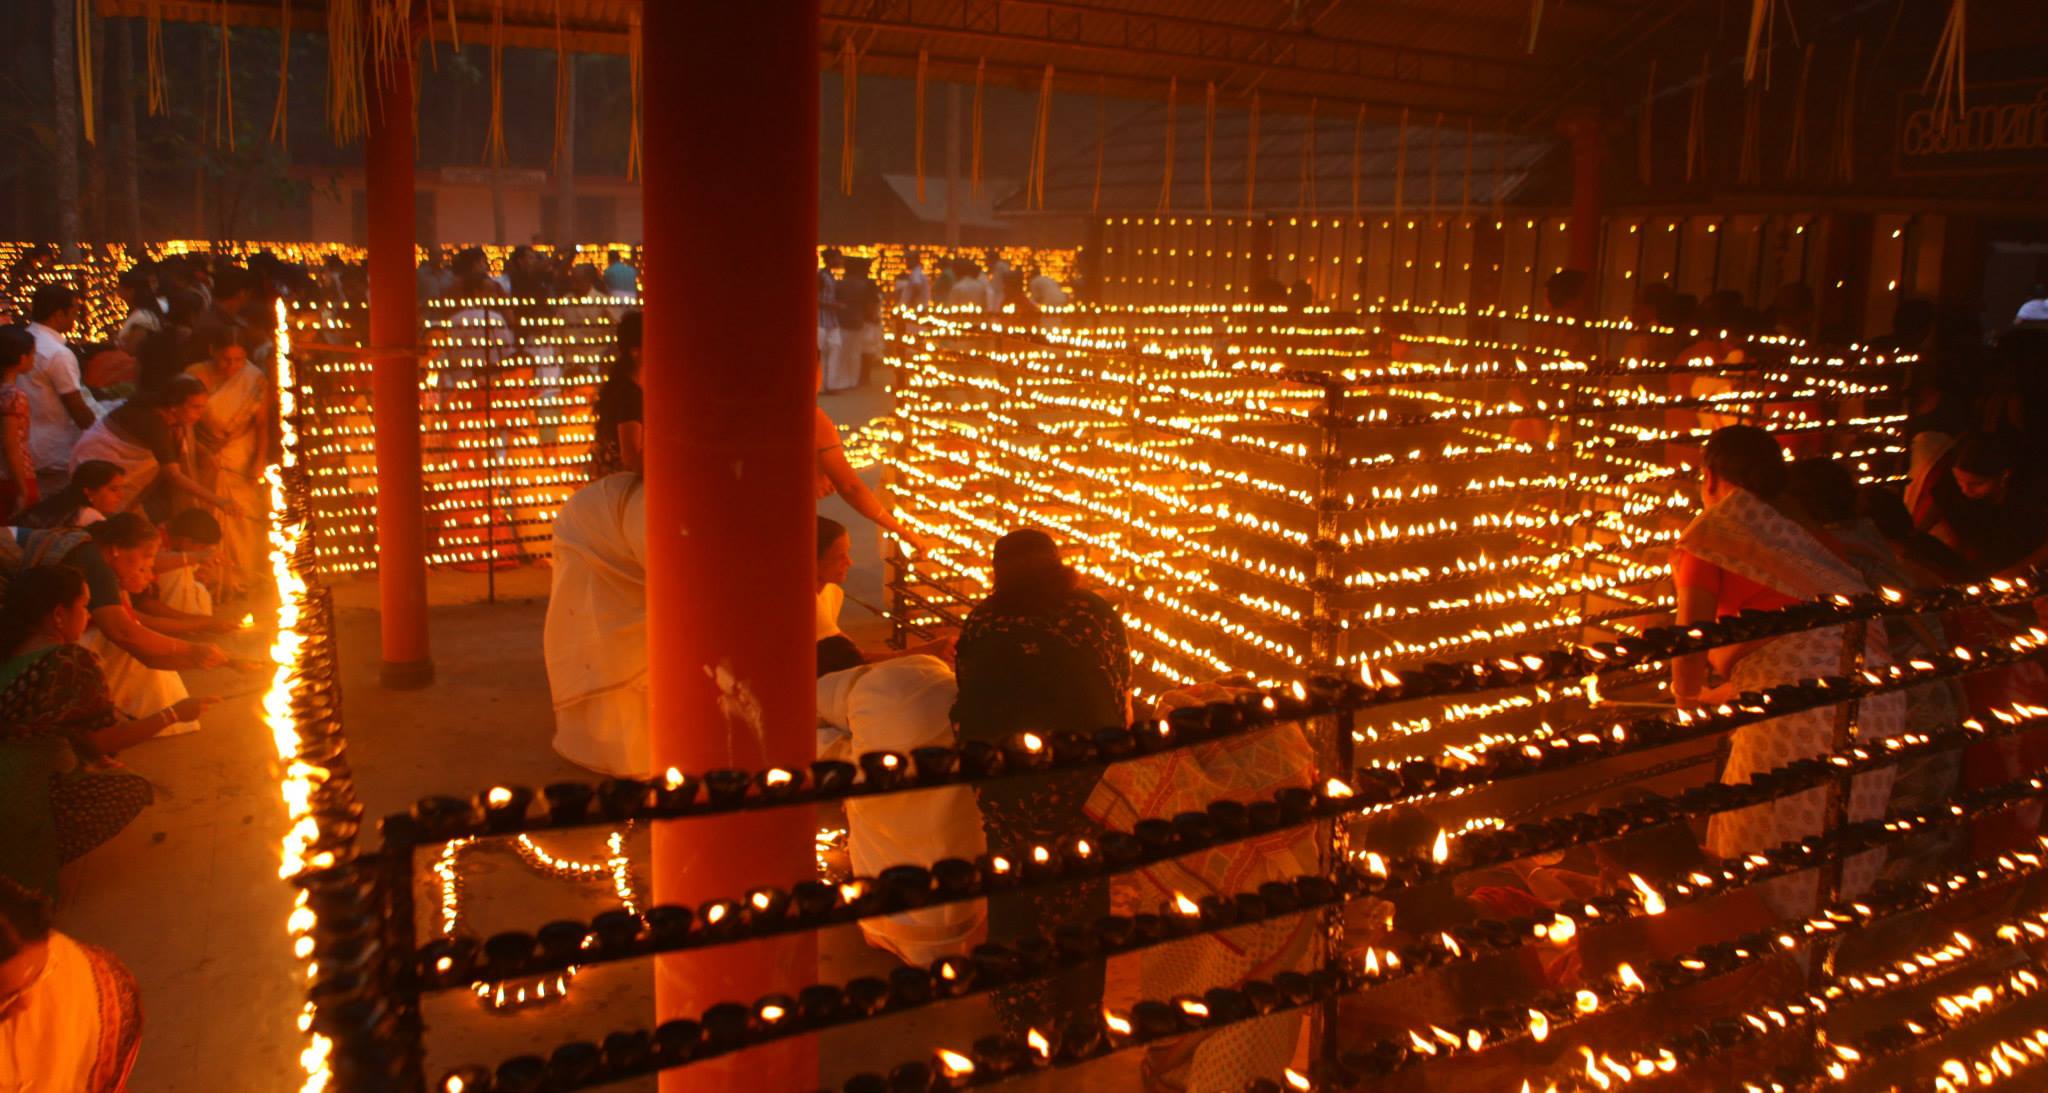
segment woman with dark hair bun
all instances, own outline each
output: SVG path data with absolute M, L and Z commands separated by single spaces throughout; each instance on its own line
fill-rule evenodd
M 1129 720 L 1130 656 L 1123 623 L 1115 608 L 1082 586 L 1080 575 L 1062 562 L 1058 545 L 1042 531 L 1025 529 L 1003 536 L 993 548 L 993 590 L 966 620 L 955 647 L 959 696 L 952 713 L 964 740 L 1002 744 L 1021 733 L 1033 734 L 1047 746 L 1058 733 L 1124 726 Z M 1028 854 L 1036 845 L 1055 849 L 1094 830 L 1083 809 L 1098 779 L 1094 773 L 1068 773 L 1006 781 L 983 787 L 978 797 L 990 848 Z M 1029 1027 L 1043 1028 L 1057 1014 L 1092 1011 L 1101 1005 L 1102 971 L 1097 965 L 1024 986 L 997 990 L 993 1004 L 1008 1030 L 1021 1037 Z M 1088 922 L 1108 911 L 1108 890 L 1101 882 L 1088 882 L 1047 893 L 993 898 L 990 903 L 991 934 L 1000 937 L 1029 935 L 1054 922 Z
M 101 460 L 86 460 L 76 465 L 65 488 L 51 495 L 26 511 L 17 522 L 21 527 L 42 528 L 85 528 L 124 508 L 127 500 L 125 471 L 116 464 Z
M 1752 610 L 1768 610 L 1831 595 L 1859 595 L 1874 591 L 1866 579 L 1786 509 L 1797 504 L 1786 492 L 1791 475 L 1782 449 L 1771 435 L 1750 425 L 1716 429 L 1706 441 L 1701 483 L 1703 509 L 1681 535 L 1673 566 L 1678 622 L 1691 625 Z M 1724 701 L 1738 694 L 1845 672 L 1847 629 L 1825 628 L 1731 646 L 1673 660 L 1672 692 L 1681 705 Z M 1734 732 L 1722 780 L 1734 784 L 1798 760 L 1828 754 L 1834 747 L 1834 712 L 1821 709 L 1774 719 Z M 1814 790 L 1768 804 L 1717 815 L 1709 824 L 1708 848 L 1729 858 L 1814 834 L 1822 830 L 1826 791 Z M 1762 890 L 1765 899 L 1782 918 L 1810 913 L 1817 899 L 1813 873 L 1772 882 Z M 1895 693 L 1866 699 L 1861 709 L 1860 739 L 1885 739 L 1903 730 L 1903 698 Z M 1860 820 L 1882 815 L 1894 775 L 1888 770 L 1857 777 L 1851 787 L 1849 815 Z M 1853 858 L 1845 869 L 1843 895 L 1853 895 L 1873 879 L 1883 854 Z M 1863 664 L 1876 669 L 1890 664 L 1883 622 L 1872 620 L 1864 637 Z

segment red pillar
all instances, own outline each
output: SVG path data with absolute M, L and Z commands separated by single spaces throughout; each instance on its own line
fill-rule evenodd
M 383 683 L 391 688 L 425 687 L 434 678 L 427 636 L 423 490 L 418 365 L 410 351 L 396 354 L 376 353 L 372 366 L 377 487 L 377 526 Z M 420 341 L 415 293 L 414 114 L 410 74 L 402 70 L 380 73 L 370 61 L 371 114 L 364 145 L 370 303 L 370 340 L 372 347 L 412 347 Z
M 720 4 L 649 3 L 643 7 L 644 90 L 645 388 L 648 425 L 646 495 L 651 712 L 655 763 L 693 773 L 719 767 L 805 766 L 815 754 L 814 544 L 815 250 L 819 178 L 818 0 Z M 688 906 L 762 885 L 785 887 L 814 874 L 811 810 L 792 807 L 737 817 L 659 823 L 652 834 L 655 900 Z M 806 935 L 662 958 L 656 965 L 659 1018 L 695 1018 L 709 1004 L 795 990 L 816 981 L 816 942 Z M 664 1074 L 662 1090 L 803 1089 L 817 1086 L 815 1047 L 806 1039 Z
M 1583 271 L 1591 277 L 1597 274 L 1604 202 L 1604 178 L 1606 145 L 1603 121 L 1596 113 L 1580 112 L 1569 115 L 1560 122 L 1560 129 L 1570 142 L 1572 158 L 1572 203 L 1569 227 L 1569 267 Z M 1595 290 L 1588 285 L 1589 295 Z

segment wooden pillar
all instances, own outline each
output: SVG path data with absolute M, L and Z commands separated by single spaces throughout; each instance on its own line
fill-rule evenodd
M 815 756 L 815 457 L 812 443 L 817 367 L 815 328 L 819 149 L 818 0 L 777 0 L 773 3 L 645 5 L 644 165 L 645 221 L 648 619 L 653 750 L 656 766 L 698 774 L 713 768 L 805 767 Z M 652 835 L 655 901 L 691 907 L 767 884 L 783 888 L 814 874 L 814 816 L 808 808 L 656 824 Z M 712 1003 L 794 991 L 817 980 L 815 938 L 808 934 L 663 957 L 655 969 L 659 1019 L 696 1018 Z M 664 1090 L 805 1089 L 818 1085 L 814 1044 L 802 1039 L 664 1074 Z
M 377 532 L 383 684 L 396 688 L 423 687 L 433 681 L 426 612 L 425 546 L 418 362 L 411 350 L 420 340 L 416 298 L 413 88 L 410 73 L 401 69 L 380 71 L 374 60 L 366 61 L 371 107 L 364 148 L 371 344 L 377 486 Z

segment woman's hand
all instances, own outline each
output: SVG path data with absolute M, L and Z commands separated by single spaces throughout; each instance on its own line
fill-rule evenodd
M 170 709 L 174 719 L 173 723 L 198 720 L 204 713 L 220 701 L 217 697 L 207 696 L 190 696 L 175 703 Z
M 196 662 L 195 666 L 204 669 L 218 668 L 229 663 L 231 659 L 227 653 L 218 646 L 204 643 L 193 643 L 190 647 L 190 651 Z

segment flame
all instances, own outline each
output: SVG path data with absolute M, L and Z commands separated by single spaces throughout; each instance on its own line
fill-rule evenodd
M 1327 796 L 1334 799 L 1349 798 L 1355 796 L 1355 791 L 1346 783 L 1334 777 L 1328 780 L 1325 788 Z
M 964 1054 L 948 1049 L 940 1048 L 937 1053 L 938 1058 L 945 1076 L 949 1078 L 957 1078 L 973 1074 L 976 1068 L 972 1059 Z
M 1644 992 L 1648 988 L 1629 963 L 1623 963 L 1616 968 L 1616 978 L 1622 987 L 1628 990 L 1636 992 Z
M 1198 904 L 1183 893 L 1176 892 L 1174 896 L 1174 908 L 1181 915 L 1192 917 L 1200 915 L 1200 908 Z
M 1092 846 L 1086 839 L 1078 839 L 1075 844 L 1074 853 L 1076 857 L 1085 858 L 1089 857 L 1092 853 Z
M 1189 1016 L 1205 1019 L 1210 1016 L 1210 1010 L 1205 1003 L 1192 999 L 1184 999 L 1179 1004 L 1183 1012 Z
M 1596 1011 L 1600 1005 L 1598 996 L 1589 990 L 1581 989 L 1574 995 L 1574 1007 L 1579 1013 L 1590 1014 Z
M 1026 1041 L 1030 1050 L 1042 1059 L 1050 1058 L 1051 1046 L 1047 1038 L 1036 1029 L 1032 1028 L 1027 1031 Z
M 773 897 L 768 891 L 757 891 L 750 896 L 750 902 L 757 911 L 766 911 L 772 903 Z
M 1034 733 L 1025 732 L 1021 734 L 1021 741 L 1025 749 L 1034 754 L 1043 750 L 1045 746 L 1043 739 Z
M 1283 1074 L 1288 1087 L 1305 1093 L 1312 1089 L 1312 1083 L 1306 1075 L 1296 1071 L 1290 1067 L 1284 1069 Z
M 1550 1024 L 1547 1015 L 1540 1010 L 1530 1009 L 1529 1014 L 1529 1020 L 1528 1024 L 1529 1034 L 1533 1040 L 1539 1043 L 1545 1041 L 1550 1033 Z M 1526 1081 L 1523 1088 L 1527 1088 Z
M 865 882 L 857 880 L 840 883 L 839 890 L 842 901 L 849 904 L 857 903 L 865 894 L 866 890 Z
M 772 787 L 785 785 L 792 782 L 793 777 L 790 771 L 778 767 L 765 772 L 763 779 L 764 785 Z
M 1372 875 L 1381 878 L 1385 878 L 1389 875 L 1387 866 L 1383 858 L 1377 852 L 1367 852 L 1365 859 L 1368 870 Z
M 1131 1033 L 1132 1027 L 1130 1021 L 1116 1014 L 1105 1007 L 1103 1011 L 1104 1022 L 1111 1032 L 1120 1035 L 1127 1035 Z
M 1031 852 L 1033 861 L 1038 864 L 1047 864 L 1050 859 L 1050 852 L 1045 846 L 1034 846 Z
M 1434 841 L 1431 852 L 1432 861 L 1440 865 L 1448 861 L 1449 855 L 1449 835 L 1446 830 L 1440 829 Z
M 512 790 L 499 785 L 489 790 L 487 796 L 487 802 L 490 806 L 499 807 L 509 804 L 513 796 Z
M 1646 914 L 1654 916 L 1663 914 L 1667 908 L 1666 902 L 1661 895 L 1638 875 L 1630 873 L 1630 882 L 1641 896 L 1643 909 Z
M 780 1005 L 771 1003 L 762 1006 L 759 1011 L 760 1018 L 765 1022 L 772 1023 L 780 1021 L 786 1014 L 786 1009 Z
M 680 788 L 686 780 L 682 772 L 677 767 L 669 767 L 664 775 L 664 783 L 667 789 L 672 791 Z

